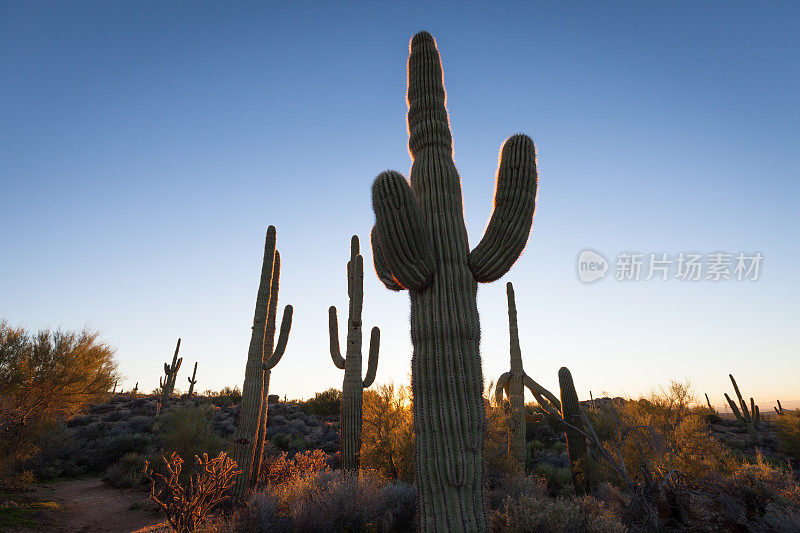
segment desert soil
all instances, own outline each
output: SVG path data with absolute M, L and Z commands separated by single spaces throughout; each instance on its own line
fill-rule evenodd
M 152 532 L 164 530 L 161 526 L 166 525 L 161 516 L 152 514 L 150 504 L 146 493 L 142 492 L 114 489 L 107 486 L 98 477 L 74 480 L 66 480 L 37 487 L 37 498 L 47 501 L 57 502 L 66 512 L 58 515 L 55 522 L 42 530 L 50 532 L 91 533 L 97 532 L 110 533 Z

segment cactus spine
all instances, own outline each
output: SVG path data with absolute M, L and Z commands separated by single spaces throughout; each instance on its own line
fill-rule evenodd
M 479 317 L 476 300 L 477 283 L 497 280 L 508 271 L 523 251 L 529 235 L 534 211 L 537 179 L 534 143 L 525 135 L 514 135 L 503 144 L 496 180 L 494 210 L 481 242 L 470 252 L 464 219 L 460 178 L 453 162 L 452 145 L 439 52 L 431 34 L 422 31 L 411 38 L 408 66 L 408 112 L 409 148 L 413 161 L 409 182 L 394 170 L 381 173 L 372 186 L 372 200 L 377 221 L 371 235 L 374 265 L 379 278 L 389 290 L 409 290 L 411 312 L 413 408 L 416 440 L 415 453 L 420 525 L 421 531 L 483 531 L 487 529 L 483 484 L 483 435 L 484 431 L 483 378 L 481 370 Z
M 162 390 L 162 400 L 168 398 L 173 392 L 176 380 L 177 374 L 180 368 L 183 359 L 178 357 L 181 341 L 180 337 L 177 342 L 172 362 L 171 364 L 164 363 L 164 371 L 165 375 L 161 381 L 160 379 L 160 386 Z
M 336 367 L 345 371 L 342 391 L 340 423 L 342 468 L 349 470 L 358 470 L 360 461 L 363 389 L 369 387 L 374 381 L 376 373 L 379 353 L 380 331 L 376 326 L 372 328 L 371 333 L 368 365 L 366 378 L 362 380 L 362 326 L 363 290 L 363 259 L 360 254 L 359 239 L 354 235 L 351 240 L 350 260 L 347 264 L 348 294 L 350 300 L 347 333 L 346 358 L 341 357 L 339 342 L 337 311 L 335 305 L 329 308 L 330 355 Z
M 197 367 L 198 362 L 195 362 L 193 372 L 191 378 L 186 377 L 190 384 L 189 390 L 187 396 L 189 398 L 193 395 L 194 387 L 196 383 L 196 379 L 195 379 Z
M 509 453 L 519 465 L 524 466 L 527 452 L 526 447 L 526 423 L 524 393 L 524 389 L 527 385 L 536 398 L 550 396 L 549 402 L 561 409 L 561 405 L 557 398 L 537 383 L 524 372 L 522 362 L 517 323 L 517 314 L 514 291 L 512 283 L 508 281 L 507 290 L 510 344 L 510 371 L 503 374 L 498 378 L 495 393 L 497 402 L 501 404 L 504 390 L 511 407 L 509 449 Z
M 565 429 L 566 438 L 572 476 L 576 492 L 588 494 L 591 488 L 591 480 L 585 436 L 581 433 L 584 429 L 583 417 L 571 373 L 566 367 L 562 367 L 558 373 L 561 397 L 562 414 L 563 420 L 569 424 Z
M 741 410 L 737 406 L 735 402 L 725 392 L 725 397 L 735 416 L 747 429 L 750 434 L 753 438 L 757 438 L 757 433 L 760 423 L 760 414 L 758 406 L 756 406 L 752 397 L 750 399 L 750 410 L 740 392 L 737 384 L 732 374 L 728 374 L 733 385 Z
M 280 255 L 276 248 L 276 231 L 274 226 L 269 226 L 267 232 L 260 280 L 256 301 L 254 317 L 246 367 L 240 407 L 238 428 L 233 440 L 232 455 L 242 473 L 237 478 L 232 491 L 232 499 L 241 501 L 248 493 L 250 488 L 257 482 L 260 470 L 267 416 L 267 401 L 270 372 L 283 356 L 290 332 L 293 309 L 290 304 L 285 307 L 277 344 L 273 353 L 278 297 L 280 269 Z

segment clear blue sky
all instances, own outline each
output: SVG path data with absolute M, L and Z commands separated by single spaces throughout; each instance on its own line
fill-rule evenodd
M 540 190 L 532 238 L 524 254 L 505 279 L 479 288 L 485 380 L 494 379 L 509 366 L 504 281 L 516 283 L 525 370 L 553 390 L 558 367 L 569 365 L 581 392 L 636 395 L 673 378 L 689 378 L 720 405 L 732 370 L 744 392 L 767 405 L 777 397 L 800 400 L 798 197 L 800 190 L 797 161 L 800 134 L 800 4 L 794 2 L 579 3 L 519 2 L 468 8 L 411 3 L 349 3 L 343 7 L 309 3 L 295 7 L 219 2 L 0 2 L 0 242 L 0 316 L 25 327 L 97 328 L 117 350 L 126 388 L 153 389 L 178 336 L 183 338 L 184 367 L 178 387 L 196 360 L 200 390 L 242 383 L 266 226 L 276 224 L 283 265 L 280 301 L 296 307 L 288 352 L 272 375 L 271 392 L 302 398 L 342 382 L 328 355 L 327 307 L 347 305 L 345 269 L 350 234 L 361 236 L 366 263 L 371 264 L 368 236 L 373 220 L 369 194 L 372 178 L 387 167 L 407 172 L 405 78 L 408 40 L 420 28 L 436 35 L 443 57 L 449 109 L 471 243 L 476 244 L 489 217 L 498 149 L 508 134 L 530 133 L 539 148 Z M 618 282 L 610 278 L 588 287 L 576 279 L 575 256 L 587 246 L 602 252 L 759 251 L 765 257 L 758 282 Z M 407 382 L 410 366 L 408 297 L 385 290 L 370 270 L 365 280 L 364 326 L 380 325 L 383 337 L 377 382 Z

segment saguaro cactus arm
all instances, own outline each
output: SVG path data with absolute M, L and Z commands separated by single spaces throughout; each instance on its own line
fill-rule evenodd
M 493 212 L 482 239 L 469 256 L 469 266 L 477 282 L 489 282 L 499 279 L 510 269 L 522 253 L 528 240 L 532 224 L 537 187 L 536 153 L 533 141 L 527 136 L 519 134 L 509 138 L 502 147 L 500 162 L 497 172 Z
M 284 355 L 287 345 L 292 323 L 293 311 L 292 305 L 286 305 L 284 311 L 281 323 L 281 326 L 277 343 L 271 356 L 267 358 L 264 364 L 264 369 L 267 370 L 273 368 L 280 360 Z
M 373 231 L 373 239 L 377 238 L 382 259 L 394 279 L 404 288 L 420 291 L 425 288 L 433 275 L 435 268 L 435 261 L 429 235 L 413 193 L 407 181 L 400 173 L 393 171 L 386 171 L 377 176 L 372 189 L 372 200 L 376 218 L 377 232 Z
M 379 279 L 388 290 L 399 291 L 405 290 L 403 286 L 399 284 L 392 274 L 386 262 L 380 249 L 378 234 L 379 231 L 377 227 L 373 227 L 370 237 L 373 259 L 373 264 L 377 275 Z
M 337 311 L 335 306 L 331 306 L 329 309 L 329 328 L 330 350 L 331 357 L 335 366 L 340 369 L 345 369 L 345 359 L 342 357 L 340 349 L 338 333 L 338 324 Z
M 545 410 L 552 414 L 559 415 L 562 408 L 561 403 L 557 397 L 556 397 L 545 388 L 532 379 L 529 375 L 525 374 L 523 383 L 531 392 L 537 401 L 538 404 Z
M 498 404 L 502 404 L 503 398 L 503 394 L 505 390 L 512 375 L 511 372 L 505 372 L 498 378 L 495 389 L 495 400 Z
M 374 381 L 376 374 L 379 355 L 380 335 L 380 331 L 378 327 L 373 327 L 371 331 L 369 352 L 367 373 L 363 381 L 363 387 L 366 388 L 370 387 Z

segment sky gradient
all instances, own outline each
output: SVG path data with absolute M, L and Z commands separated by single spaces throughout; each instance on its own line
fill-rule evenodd
M 474 247 L 489 219 L 499 147 L 511 133 L 526 132 L 536 141 L 540 176 L 537 208 L 530 243 L 513 269 L 501 281 L 479 287 L 484 375 L 487 383 L 509 368 L 505 281 L 515 284 L 525 371 L 554 391 L 559 366 L 570 367 L 580 394 L 638 395 L 673 378 L 689 379 L 721 408 L 729 371 L 766 410 L 775 399 L 800 400 L 798 193 L 797 149 L 800 138 L 800 5 L 794 2 L 579 3 L 514 2 L 467 9 L 423 3 L 269 6 L 259 3 L 0 2 L 0 62 L 3 66 L 0 132 L 0 317 L 29 328 L 95 328 L 116 348 L 126 388 L 153 389 L 180 336 L 184 365 L 176 387 L 183 388 L 195 360 L 199 390 L 242 384 L 266 226 L 275 224 L 282 258 L 280 305 L 294 304 L 294 320 L 286 355 L 272 373 L 270 392 L 305 398 L 343 381 L 328 354 L 327 309 L 332 304 L 347 312 L 345 268 L 351 234 L 360 235 L 366 264 L 370 265 L 371 182 L 385 168 L 408 172 L 405 89 L 408 40 L 422 28 L 436 36 L 442 56 L 457 167 L 461 173 L 467 229 Z M 612 258 L 620 252 L 760 252 L 764 257 L 758 282 L 603 281 L 585 286 L 576 277 L 576 256 L 587 247 Z M 386 291 L 369 268 L 365 276 L 364 327 L 381 326 L 382 344 L 376 383 L 407 383 L 410 371 L 409 296 Z

